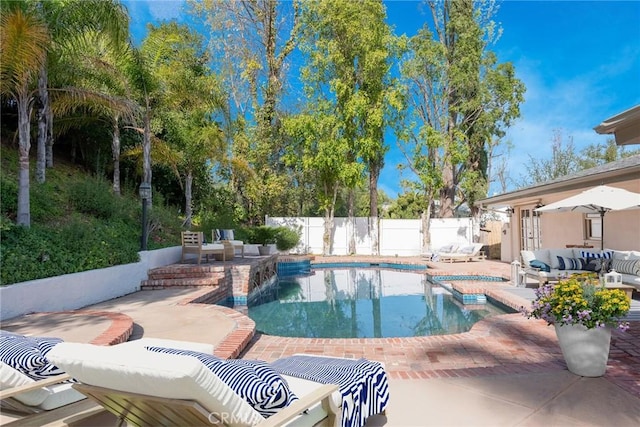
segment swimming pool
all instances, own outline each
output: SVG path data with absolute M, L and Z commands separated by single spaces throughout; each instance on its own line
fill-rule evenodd
M 290 278 L 279 278 L 274 284 L 251 295 L 249 299 L 248 315 L 256 324 L 256 329 L 265 334 L 290 337 L 338 338 L 406 337 L 451 334 L 468 331 L 476 322 L 486 317 L 507 312 L 489 303 L 465 306 L 443 287 L 428 280 L 427 274 L 391 269 L 356 267 L 340 268 L 333 266 L 330 268 L 312 269 L 309 275 Z

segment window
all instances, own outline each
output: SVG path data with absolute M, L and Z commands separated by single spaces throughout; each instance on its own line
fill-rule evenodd
M 520 212 L 521 217 L 520 238 L 521 239 L 520 244 L 521 249 L 526 250 L 536 250 L 541 248 L 541 241 L 540 214 L 532 209 L 521 209 Z
M 600 214 L 585 214 L 585 240 L 601 240 L 602 238 L 601 232 L 602 220 Z

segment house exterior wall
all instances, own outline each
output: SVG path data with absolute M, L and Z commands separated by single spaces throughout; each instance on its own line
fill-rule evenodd
M 590 245 L 599 250 L 601 245 L 600 240 L 585 240 L 584 219 L 585 215 L 581 213 L 569 212 L 556 213 L 552 212 L 544 212 L 540 218 L 541 232 L 541 248 L 563 248 L 567 245 Z M 606 213 L 604 217 L 604 247 L 609 249 L 624 250 L 640 250 L 640 208 L 626 211 L 611 211 Z M 512 249 L 502 251 L 502 261 L 509 262 L 520 259 L 520 253 L 522 246 L 520 235 L 520 225 L 521 213 L 523 209 L 533 209 L 537 203 L 546 205 L 574 195 L 599 184 L 593 183 L 576 190 L 556 192 L 543 195 L 534 201 L 530 199 L 521 201 L 515 199 L 510 202 L 515 211 L 511 221 L 511 227 L 506 228 L 506 232 L 503 236 L 503 242 L 507 241 L 505 249 L 510 245 Z M 606 184 L 638 193 L 640 192 L 640 176 L 636 179 L 623 181 L 610 184 Z

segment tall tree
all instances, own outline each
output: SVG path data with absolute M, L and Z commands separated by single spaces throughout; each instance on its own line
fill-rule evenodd
M 397 98 L 390 71 L 396 51 L 395 40 L 389 27 L 385 22 L 386 14 L 384 5 L 378 0 L 354 2 L 346 0 L 319 0 L 303 2 L 301 6 L 301 46 L 308 62 L 304 74 L 306 82 L 316 85 L 326 85 L 334 101 L 334 113 L 340 121 L 340 136 L 346 139 L 351 148 L 346 158 L 346 162 L 364 162 L 369 176 L 370 207 L 369 212 L 372 235 L 372 252 L 378 253 L 377 228 L 378 218 L 377 185 L 388 147 L 384 142 L 384 131 L 390 105 L 398 107 L 397 103 L 389 103 Z M 345 181 L 348 189 L 348 217 L 354 231 L 355 189 L 360 183 L 360 176 L 355 176 Z M 355 253 L 354 233 L 350 234 L 349 253 Z
M 496 38 L 496 26 L 490 19 L 494 11 L 494 2 L 474 3 L 470 0 L 429 2 L 433 32 L 425 25 L 410 41 L 410 53 L 403 65 L 403 74 L 407 81 L 412 116 L 407 120 L 408 126 L 398 133 L 406 145 L 403 149 L 407 158 L 406 166 L 418 176 L 417 187 L 425 193 L 424 246 L 429 246 L 428 221 L 434 198 L 438 196 L 438 217 L 450 217 L 454 215 L 457 199 L 471 203 L 487 190 L 487 169 L 494 136 L 502 137 L 504 128 L 519 115 L 519 107 L 524 91 L 524 85 L 517 79 L 512 64 L 500 64 L 486 46 Z
M 41 66 L 39 71 L 38 88 L 40 103 L 38 114 L 38 143 L 36 169 L 36 178 L 38 182 L 44 182 L 46 178 L 45 167 L 53 167 L 53 146 L 54 142 L 53 127 L 53 115 L 49 92 L 50 88 L 49 76 L 51 72 L 55 75 L 55 69 L 65 55 L 80 55 L 87 49 L 87 33 L 101 33 L 103 37 L 115 46 L 122 46 L 128 35 L 128 16 L 123 6 L 116 0 L 50 0 L 46 1 L 24 0 L 25 7 L 29 9 L 46 23 L 50 34 L 50 43 L 47 50 L 47 60 Z
M 202 38 L 187 27 L 173 22 L 150 28 L 149 38 L 154 39 L 171 40 L 168 49 L 164 49 L 163 59 L 157 63 L 153 70 L 153 74 L 162 88 L 162 96 L 157 108 L 157 115 L 162 123 L 161 135 L 163 140 L 169 144 L 168 151 L 155 157 L 160 162 L 169 163 L 177 173 L 185 198 L 185 227 L 190 228 L 192 223 L 193 205 L 193 190 L 194 172 L 204 169 L 209 176 L 214 166 L 218 165 L 225 155 L 224 139 L 220 127 L 212 120 L 223 106 L 223 97 L 217 80 L 208 67 L 208 57 L 204 51 Z
M 9 5 L 3 2 L 1 11 L 0 24 L 0 86 L 2 94 L 10 96 L 15 100 L 18 111 L 19 161 L 17 224 L 30 228 L 30 199 L 29 154 L 31 141 L 30 130 L 30 119 L 33 107 L 36 101 L 38 69 L 46 62 L 47 49 L 50 39 L 46 24 L 36 15 L 20 8 L 19 4 Z
M 245 196 L 243 202 L 253 222 L 262 221 L 266 213 L 280 210 L 285 206 L 291 181 L 284 168 L 283 156 L 284 150 L 283 136 L 281 131 L 282 115 L 280 103 L 285 87 L 285 73 L 288 59 L 295 46 L 297 27 L 297 2 L 280 2 L 276 0 L 205 0 L 201 1 L 190 1 L 196 13 L 205 18 L 210 30 L 212 57 L 221 59 L 218 68 L 223 76 L 225 86 L 229 92 L 225 131 L 229 142 L 233 142 L 232 151 L 235 158 L 230 164 L 239 169 L 233 169 L 231 182 L 236 185 L 235 193 Z

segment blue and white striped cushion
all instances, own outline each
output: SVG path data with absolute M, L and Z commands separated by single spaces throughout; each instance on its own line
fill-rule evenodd
M 587 260 L 594 259 L 612 259 L 613 255 L 613 252 L 609 251 L 595 252 L 585 251 L 581 251 L 581 256 L 582 258 L 586 258 Z
M 341 393 L 345 398 L 342 403 L 342 427 L 363 427 L 368 417 L 383 412 L 388 404 L 389 394 L 388 382 L 386 373 L 381 363 L 362 359 L 329 358 L 318 356 L 296 355 L 275 360 L 271 365 L 274 369 L 284 375 L 288 375 L 326 384 L 338 384 Z
M 559 256 L 557 257 L 559 264 L 559 270 L 586 270 L 588 263 L 586 259 L 582 258 L 570 258 Z
M 46 359 L 46 355 L 52 347 L 63 341 L 57 338 L 29 337 L 4 331 L 0 331 L 0 360 L 15 369 L 27 376 L 35 380 L 46 379 L 46 378 L 65 373 Z
M 186 350 L 147 346 L 147 350 L 156 352 L 191 356 L 197 358 L 236 393 L 250 404 L 258 412 L 266 418 L 276 413 L 281 409 L 287 406 L 297 398 L 294 393 L 290 391 L 287 382 L 265 362 L 234 359 L 224 360 L 209 354 Z

